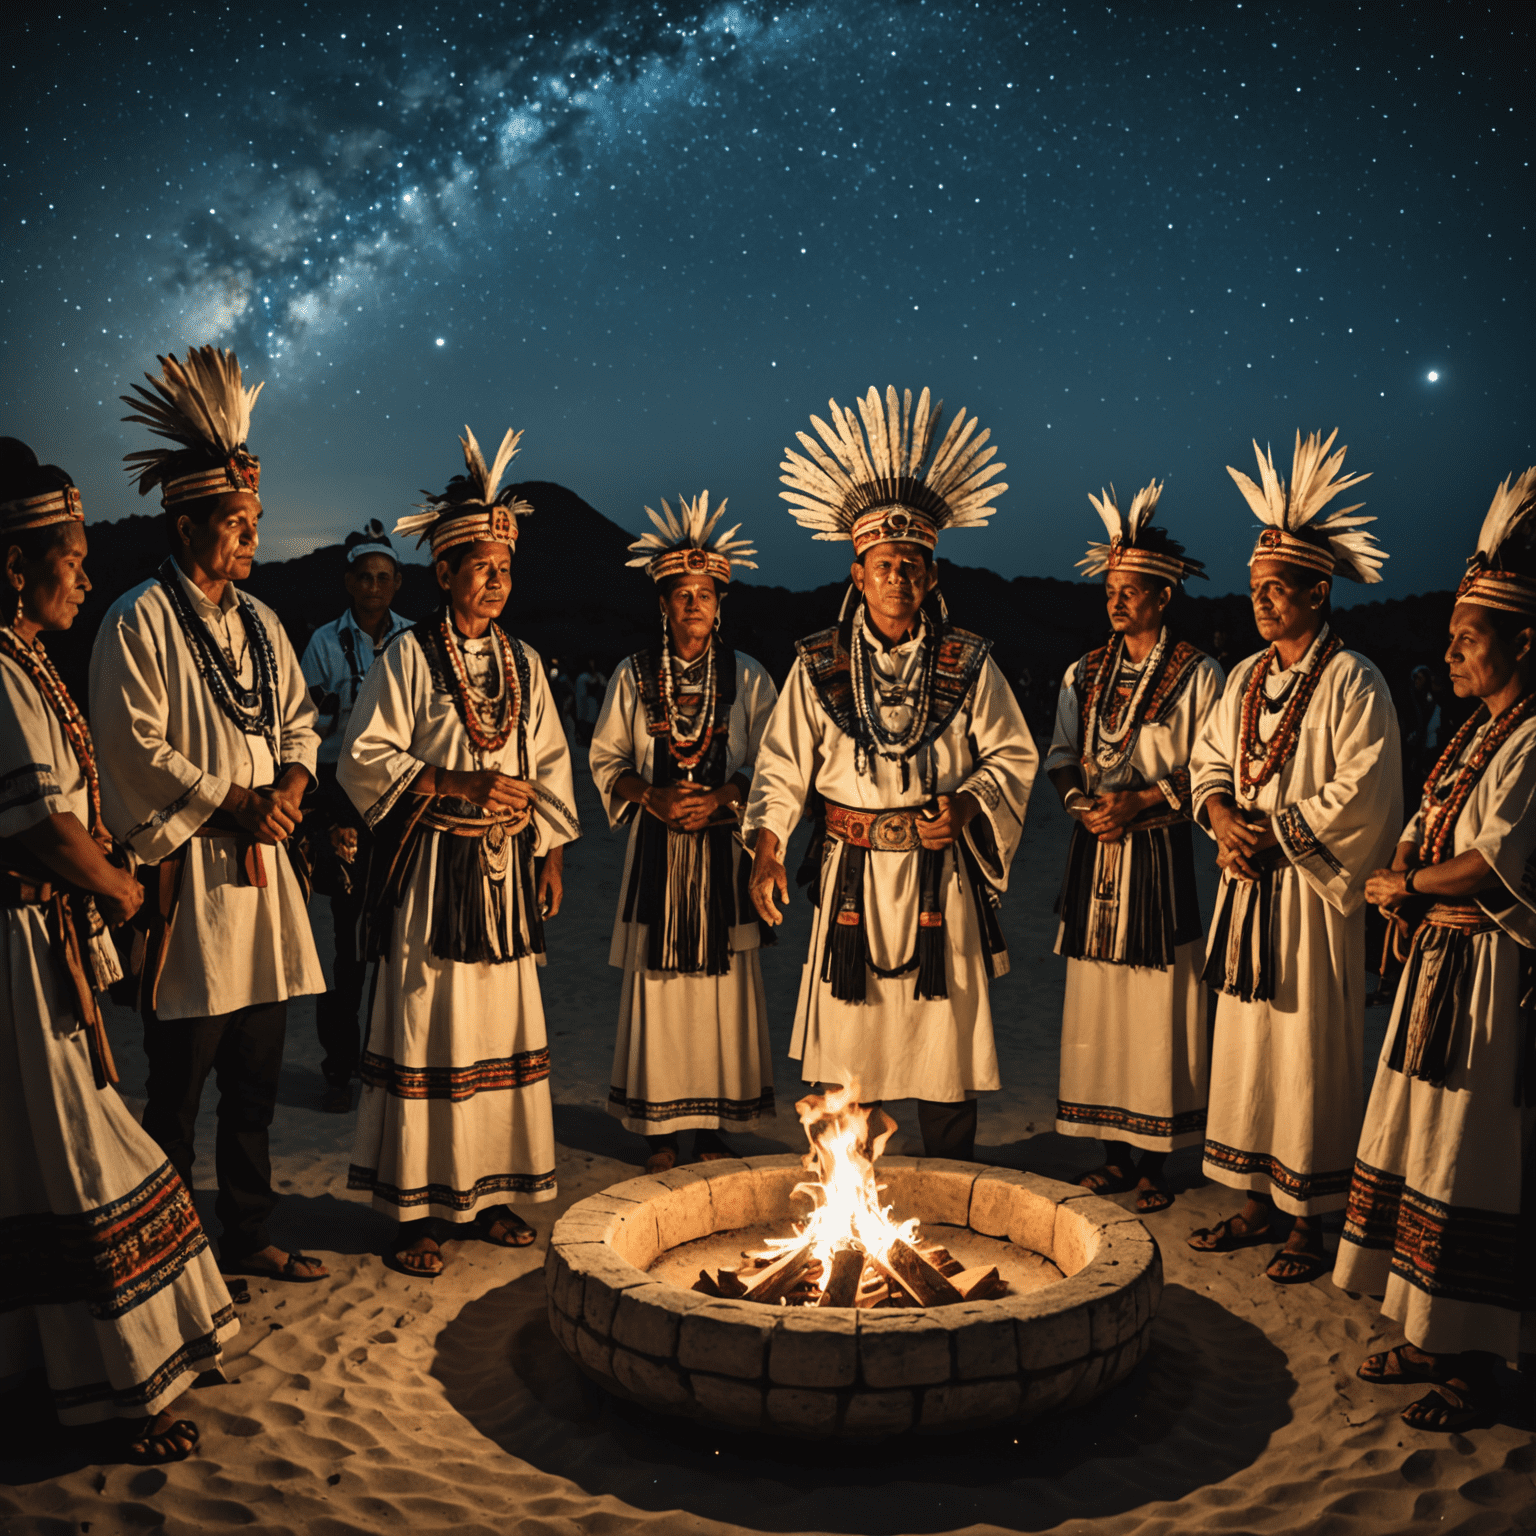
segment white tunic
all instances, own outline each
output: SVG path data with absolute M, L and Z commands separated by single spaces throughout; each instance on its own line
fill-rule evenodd
M 51 950 L 43 905 L 0 907 L 0 1265 L 0 1379 L 37 1365 L 44 1368 L 54 1409 L 65 1425 L 154 1415 L 178 1397 L 196 1375 L 220 1366 L 222 1346 L 240 1327 L 187 1190 L 112 1086 L 96 1088 L 85 1032 L 76 1021 L 74 990 Z M 83 773 L 56 719 L 21 668 L 0 657 L 0 837 L 12 838 L 54 815 L 70 814 L 88 826 L 91 812 Z
M 430 949 L 438 840 L 453 834 L 434 830 L 425 833 L 379 969 L 362 1071 L 363 1086 L 349 1187 L 371 1190 L 374 1207 L 404 1221 L 432 1216 L 456 1222 L 471 1222 L 482 1208 L 515 1200 L 546 1201 L 557 1196 L 547 1039 L 535 954 L 497 964 L 441 960 Z M 338 767 L 338 782 L 374 831 L 428 764 L 463 772 L 489 768 L 535 781 L 550 799 L 533 819 L 539 857 L 577 835 L 571 762 L 564 731 L 538 655 L 525 646 L 530 682 L 522 701 L 529 766 L 521 766 L 516 729 L 501 749 L 480 759 L 448 693 L 437 686 L 417 636 L 407 631 L 369 672 L 357 701 Z M 503 680 L 490 635 L 478 641 L 459 640 L 470 675 Z M 505 945 L 511 952 L 516 906 L 509 889 L 520 873 L 514 856 L 502 877 L 507 892 Z
M 1156 967 L 1068 957 L 1060 1059 L 1060 1082 L 1056 1128 L 1062 1134 L 1122 1141 L 1163 1153 L 1204 1140 L 1208 1091 L 1208 993 L 1201 980 L 1205 942 L 1198 936 L 1176 946 L 1173 965 Z M 1201 656 L 1192 666 L 1173 701 L 1145 717 L 1119 761 L 1095 774 L 1099 792 L 1158 787 L 1170 812 L 1190 815 L 1189 765 L 1195 742 L 1221 694 L 1223 674 L 1215 660 Z M 1115 843 L 1096 843 L 1092 878 L 1097 889 L 1109 882 L 1119 893 L 1115 950 L 1123 954 L 1132 907 L 1129 897 L 1140 843 L 1129 835 Z M 1046 771 L 1081 766 L 1083 722 L 1079 718 L 1078 683 L 1086 658 L 1070 666 L 1062 684 Z M 1151 657 L 1139 667 L 1121 670 L 1134 691 Z M 1164 888 L 1160 898 L 1172 910 L 1173 890 Z
M 1500 925 L 1496 931 L 1471 936 L 1472 968 L 1462 984 L 1450 1070 L 1442 1084 L 1414 1079 L 1387 1064 L 1413 1002 L 1405 969 L 1378 1067 L 1360 1143 L 1334 1278 L 1340 1288 L 1384 1295 L 1382 1313 L 1399 1321 L 1410 1343 L 1435 1354 L 1484 1349 L 1512 1361 L 1532 1344 L 1522 1337 L 1522 1312 L 1529 1329 L 1533 1280 L 1524 1254 L 1530 1216 L 1522 1207 L 1536 1114 L 1518 1103 L 1527 1022 L 1520 1009 L 1525 959 L 1536 944 L 1536 900 L 1528 876 L 1536 846 L 1536 719 L 1520 724 L 1490 762 L 1457 821 L 1448 857 L 1475 849 L 1487 861 L 1499 881 L 1477 898 L 1477 905 Z M 1414 816 L 1399 841 L 1421 843 L 1421 815 Z M 1475 752 L 1484 732 L 1476 733 L 1461 760 Z
M 592 737 L 589 765 L 613 829 L 627 824 L 630 830 L 609 959 L 624 975 L 608 1109 L 631 1131 L 654 1136 L 682 1129 L 745 1125 L 775 1113 L 771 1060 L 759 955 L 759 927 L 749 901 L 730 933 L 730 970 L 723 976 L 646 969 L 649 925 L 623 920 L 641 818 L 639 807 L 614 793 L 619 779 L 628 772 L 653 781 L 656 754 L 632 660 L 622 663 L 613 674 Z M 725 778 L 750 773 L 777 694 L 766 670 L 752 658 L 736 653 L 735 697 L 729 715 Z M 742 848 L 732 847 L 733 889 L 738 888 Z
M 412 622 L 390 611 L 378 642 L 360 628 L 350 607 L 339 618 L 316 629 L 305 648 L 301 665 L 306 683 L 323 697 L 335 695 L 335 709 L 318 713 L 316 727 L 319 737 L 318 762 L 336 764 L 361 684 L 373 662 L 399 634 L 409 628 Z
M 157 578 L 129 591 L 109 609 L 96 639 L 90 667 L 90 717 L 99 742 L 103 816 L 108 829 L 147 863 L 157 863 L 187 844 L 179 901 L 168 935 L 155 1010 L 162 1020 L 210 1016 L 326 990 L 301 889 L 282 846 L 260 848 L 268 884 L 263 887 L 245 883 L 237 840 L 192 836 L 221 804 L 232 783 L 247 787 L 272 786 L 282 769 L 298 764 L 313 776 L 316 764 L 315 711 L 287 636 L 275 611 L 229 584 L 217 606 L 177 569 L 174 576 L 246 688 L 255 683 L 255 663 L 235 605 L 247 603 L 263 624 L 275 661 L 275 740 L 243 732 L 224 714 L 200 673 L 169 598 Z
M 991 889 L 1002 892 L 1019 839 L 1039 756 L 1016 700 L 992 658 L 986 658 L 955 716 L 919 758 L 904 789 L 898 765 L 877 760 L 874 778 L 857 770 L 855 744 L 824 709 L 802 659 L 794 662 L 761 743 L 745 824 L 749 842 L 764 828 L 776 834 L 783 850 L 814 793 L 837 804 L 860 809 L 920 808 L 927 801 L 920 759 L 929 759 L 939 795 L 972 791 L 982 809 L 962 833 Z M 988 994 L 988 967 L 970 881 L 951 848 L 945 853 L 940 896 L 946 939 L 947 999 L 915 999 L 913 974 L 884 978 L 868 973 L 863 1004 L 836 999 L 822 976 L 822 960 L 837 909 L 838 874 L 845 846 L 828 838 L 821 866 L 821 894 L 800 989 L 791 1048 L 807 1082 L 858 1083 L 865 1101 L 909 1097 L 948 1102 L 1000 1086 Z M 870 959 L 887 970 L 904 963 L 915 951 L 919 918 L 918 852 L 869 852 L 866 864 L 864 908 Z M 887 683 L 900 677 L 914 660 L 921 633 L 887 652 L 871 637 L 876 675 Z M 907 723 L 906 707 L 881 709 L 886 726 L 894 731 Z
M 1283 856 L 1273 897 L 1273 999 L 1246 1003 L 1224 992 L 1217 1000 L 1204 1169 L 1217 1182 L 1269 1195 L 1283 1211 L 1305 1216 L 1342 1208 L 1345 1203 L 1363 1106 L 1364 886 L 1369 874 L 1389 861 L 1401 815 L 1401 767 L 1397 721 L 1387 686 L 1372 663 L 1345 649 L 1329 660 L 1300 726 L 1294 756 L 1246 803 L 1238 793 L 1236 760 L 1244 689 L 1263 652 L 1235 667 L 1194 751 L 1192 773 L 1196 820 L 1210 828 L 1206 800 L 1219 790 L 1267 815 Z M 1277 698 L 1309 668 L 1329 634 L 1327 626 L 1295 668 L 1270 672 L 1268 691 Z M 1268 742 L 1283 714 L 1260 711 L 1259 733 Z M 1230 880 L 1224 873 L 1218 895 L 1218 917 Z

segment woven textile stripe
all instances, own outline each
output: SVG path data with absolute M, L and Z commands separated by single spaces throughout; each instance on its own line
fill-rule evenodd
M 503 1058 L 483 1060 L 458 1068 L 420 1068 L 404 1066 L 371 1051 L 363 1054 L 360 1071 L 364 1086 L 382 1089 L 398 1098 L 414 1100 L 447 1100 L 460 1103 L 481 1093 L 519 1089 L 549 1078 L 550 1060 L 548 1048 Z
M 1168 1138 L 1202 1130 L 1207 1122 L 1207 1112 L 1204 1108 L 1184 1111 L 1174 1116 L 1154 1116 L 1133 1112 L 1120 1107 L 1074 1103 L 1058 1100 L 1056 1119 L 1067 1123 L 1096 1126 L 1111 1131 L 1118 1131 L 1163 1138 Z
M 0 1312 L 28 1306 L 86 1303 L 91 1316 L 108 1321 L 123 1316 L 173 1282 L 208 1243 L 184 1184 L 166 1162 L 132 1191 L 108 1204 L 77 1215 L 27 1214 L 0 1221 Z
M 609 1103 L 620 1108 L 631 1118 L 660 1121 L 693 1115 L 712 1115 L 724 1119 L 746 1121 L 773 1114 L 775 1107 L 775 1096 L 772 1087 L 765 1088 L 757 1098 L 738 1100 L 723 1098 L 691 1098 L 666 1101 L 650 1101 L 628 1097 L 622 1088 L 613 1085 L 610 1089 Z
M 1356 1160 L 1345 1214 L 1344 1237 L 1363 1248 L 1392 1251 L 1391 1272 L 1422 1292 L 1440 1299 L 1521 1310 L 1531 1306 L 1531 1282 L 1524 1263 L 1517 1215 L 1448 1204 L 1411 1189 L 1403 1178 Z
M 373 1192 L 388 1204 L 400 1209 L 408 1209 L 425 1205 L 437 1205 L 459 1210 L 469 1210 L 489 1195 L 501 1193 L 520 1194 L 538 1194 L 556 1189 L 556 1174 L 553 1169 L 544 1174 L 502 1174 L 483 1177 L 467 1190 L 456 1190 L 446 1185 L 432 1184 L 403 1189 L 380 1180 L 377 1170 L 351 1165 L 348 1174 L 348 1188 Z
M 236 1322 L 234 1306 L 226 1306 L 213 1314 L 211 1331 L 182 1345 L 146 1378 L 128 1387 L 115 1389 L 106 1381 L 53 1390 L 49 1395 L 56 1410 L 71 1410 L 102 1402 L 111 1402 L 121 1416 L 131 1417 L 131 1410 L 143 1408 L 165 1392 L 186 1371 L 198 1369 L 203 1362 L 215 1362 L 220 1352 L 218 1334 Z
M 1350 1172 L 1346 1170 L 1327 1170 L 1311 1173 L 1301 1173 L 1287 1167 L 1269 1154 L 1233 1148 L 1208 1140 L 1204 1144 L 1203 1159 L 1214 1166 L 1233 1172 L 1266 1176 L 1278 1188 L 1299 1202 L 1345 1193 L 1350 1187 Z

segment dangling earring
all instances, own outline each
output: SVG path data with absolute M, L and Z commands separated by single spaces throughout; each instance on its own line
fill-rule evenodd
M 19 586 L 16 590 L 16 603 L 13 617 L 10 628 L 18 629 L 24 615 L 24 604 L 23 589 Z

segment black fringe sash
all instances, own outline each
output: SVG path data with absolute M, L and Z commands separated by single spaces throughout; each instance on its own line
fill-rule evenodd
M 1276 971 L 1274 946 L 1275 892 L 1288 863 L 1279 849 L 1272 849 L 1248 861 L 1260 870 L 1255 882 L 1224 878 L 1208 944 L 1207 959 L 1202 978 L 1213 990 L 1248 1002 L 1273 1000 Z
M 1497 930 L 1497 924 L 1474 902 L 1439 901 L 1430 907 L 1414 934 L 1404 982 L 1404 1001 L 1387 1061 L 1388 1067 L 1412 1078 L 1439 1086 L 1444 1084 L 1461 1045 L 1459 1023 L 1466 1013 L 1467 993 L 1474 967 L 1474 937 Z
M 543 923 L 536 897 L 535 847 L 536 828 L 532 820 L 519 832 L 510 834 L 478 807 L 451 797 L 427 798 L 406 793 L 375 830 L 368 867 L 362 924 L 363 958 L 373 961 L 387 956 L 394 917 L 408 890 L 424 843 L 437 831 L 428 949 L 436 959 L 465 963 L 510 963 L 545 951 Z M 411 628 L 426 657 L 434 689 L 454 698 L 462 718 L 462 706 L 444 649 L 440 611 Z M 434 808 L 456 819 L 486 819 L 488 826 L 483 836 L 464 836 L 434 828 L 429 815 Z M 518 639 L 508 636 L 521 698 L 531 698 L 531 673 L 526 651 Z M 517 777 L 530 776 L 526 711 L 516 722 Z M 513 936 L 510 951 L 504 942 L 509 925 Z
M 746 860 L 733 880 L 735 822 L 690 833 L 673 831 L 651 814 L 640 811 L 633 858 L 624 898 L 623 921 L 647 926 L 646 970 L 658 972 L 718 976 L 730 971 L 730 929 L 742 920 L 738 914 L 754 910 L 745 892 Z M 658 645 L 630 657 L 654 749 L 652 783 L 666 788 L 681 782 L 670 748 L 671 734 L 660 686 L 661 649 Z M 729 719 L 736 697 L 736 654 L 716 639 L 715 736 L 703 760 L 693 771 L 691 781 L 713 789 L 724 785 L 727 776 Z
M 869 952 L 864 895 L 867 854 L 875 851 L 858 843 L 843 841 L 832 928 L 825 945 L 820 979 L 830 984 L 833 997 L 841 1001 L 859 1003 L 866 1001 L 866 973 L 871 971 L 885 980 L 915 972 L 914 1000 L 942 1000 L 948 998 L 945 965 L 946 944 L 941 889 L 945 851 L 922 848 L 917 851 L 919 898 L 918 931 L 913 955 L 905 963 L 886 969 L 875 964 Z M 991 956 L 1001 949 L 1000 934 L 994 949 L 986 925 L 981 926 L 991 968 Z M 996 931 L 995 915 L 991 927 Z
M 1133 826 L 1117 843 L 1103 844 L 1080 824 L 1074 825 L 1063 884 L 1056 906 L 1063 925 L 1059 952 L 1065 957 L 1162 970 L 1174 964 L 1176 948 L 1200 937 L 1200 927 L 1190 822 L 1182 818 L 1141 830 Z M 1116 952 L 1121 904 L 1127 907 L 1125 942 Z M 1123 874 L 1129 859 L 1129 879 Z

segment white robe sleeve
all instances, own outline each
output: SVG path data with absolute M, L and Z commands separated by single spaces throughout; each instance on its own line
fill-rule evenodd
M 60 783 L 76 777 L 73 764 L 57 764 L 51 713 L 31 680 L 8 659 L 0 663 L 0 837 L 14 837 L 56 815 L 73 814 L 73 808 Z
M 304 768 L 312 781 L 316 779 L 316 768 L 320 737 L 317 729 L 318 711 L 310 696 L 298 658 L 285 629 L 269 610 L 263 617 L 273 649 L 277 672 L 276 683 L 280 757 L 277 769 L 279 776 L 287 767 L 298 766 Z
M 1365 881 L 1377 866 L 1385 829 L 1399 825 L 1403 817 L 1400 748 L 1395 710 L 1385 684 L 1376 670 L 1346 655 L 1329 664 L 1336 669 L 1347 657 L 1354 663 L 1350 674 L 1333 685 L 1324 677 L 1310 709 L 1330 706 L 1333 771 L 1312 793 L 1285 805 L 1271 816 L 1271 824 L 1282 851 L 1319 897 L 1347 916 L 1362 906 Z
M 1075 682 L 1081 662 L 1073 662 L 1068 668 L 1062 680 L 1057 703 L 1054 732 L 1044 766 L 1047 775 L 1063 768 L 1081 768 L 1080 733 L 1081 729 Z
M 530 698 L 524 703 L 527 714 L 529 777 L 545 795 L 558 802 L 558 809 L 542 801 L 536 804 L 533 822 L 536 835 L 534 853 L 537 858 L 581 836 L 576 812 L 573 767 L 566 733 L 540 658 L 528 647 L 524 647 L 530 670 Z M 501 770 L 516 773 L 510 763 Z
M 827 723 L 802 660 L 797 657 L 761 734 L 743 827 L 744 840 L 752 848 L 760 831 L 769 830 L 777 836 L 781 856 L 804 813 L 823 758 L 822 735 Z
M 1225 794 L 1235 800 L 1236 792 L 1233 760 L 1243 693 L 1254 657 L 1228 676 L 1219 698 L 1211 709 L 1199 734 L 1190 761 L 1191 789 L 1191 814 L 1196 823 L 1210 833 L 1206 803 L 1214 794 Z
M 370 669 L 360 689 L 338 760 L 338 782 L 371 830 L 385 818 L 427 764 L 411 753 L 415 722 L 424 707 L 429 687 L 428 671 L 418 643 L 412 638 L 401 638 Z
M 609 682 L 592 735 L 589 753 L 589 765 L 597 791 L 602 796 L 611 829 L 626 825 L 633 820 L 638 808 L 635 802 L 623 800 L 616 793 L 616 784 L 627 773 L 642 774 L 650 742 L 636 739 L 636 725 L 639 714 L 639 700 L 632 662 L 626 660 L 616 668 Z
M 1509 935 L 1528 948 L 1536 948 L 1536 726 L 1527 725 L 1511 737 L 1495 756 L 1462 819 L 1480 811 L 1480 823 L 1470 849 L 1480 853 L 1501 883 L 1481 894 L 1478 901 Z
M 745 755 L 740 767 L 736 769 L 750 780 L 753 776 L 761 745 L 778 698 L 777 690 L 766 670 L 759 663 L 738 657 L 738 702 L 744 710 L 746 729 Z
M 963 834 L 990 885 L 1005 891 L 1011 862 L 1021 840 L 1028 802 L 1039 764 L 1039 752 L 1014 695 L 995 662 L 989 656 L 973 684 L 969 736 L 974 765 L 955 793 L 970 792 L 981 805 L 981 814 L 968 823 Z
M 101 745 L 104 812 L 110 829 L 146 863 L 158 863 L 181 847 L 225 800 L 232 782 L 200 767 L 169 743 L 170 702 L 164 668 L 145 603 L 111 614 L 96 638 L 90 665 L 89 698 L 94 737 Z
M 1190 724 L 1187 740 L 1192 752 L 1202 733 L 1206 723 L 1214 712 L 1222 696 L 1224 675 L 1220 665 L 1211 658 L 1205 657 L 1196 666 L 1194 674 L 1189 680 L 1181 707 L 1187 714 Z M 1193 776 L 1191 767 L 1187 764 L 1181 769 L 1177 769 L 1157 780 L 1156 785 L 1171 808 L 1188 816 L 1193 816 Z

